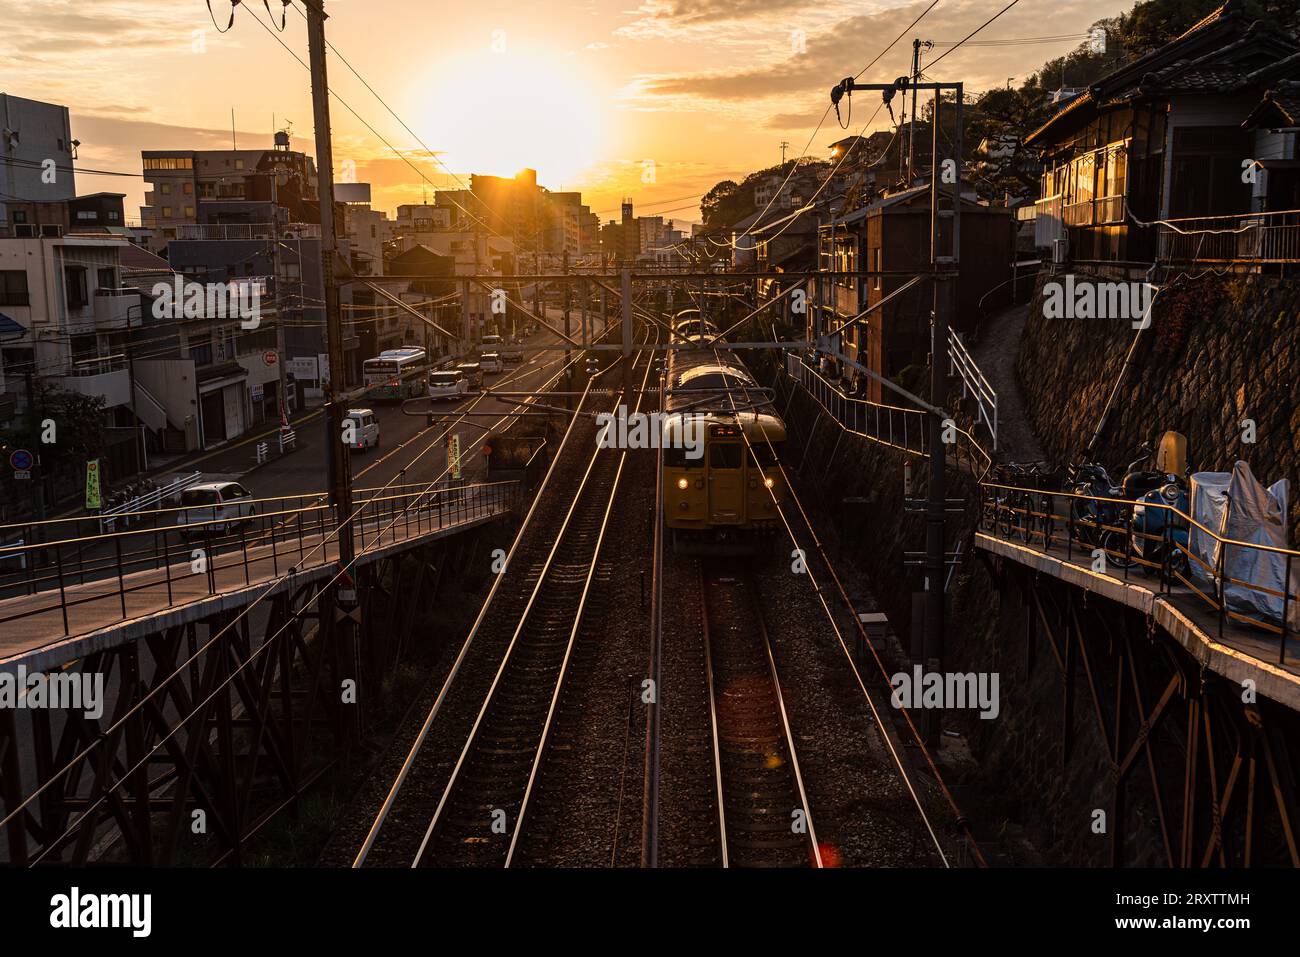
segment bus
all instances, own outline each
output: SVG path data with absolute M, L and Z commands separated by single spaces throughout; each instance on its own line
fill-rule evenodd
M 424 395 L 427 390 L 428 359 L 424 349 L 411 347 L 385 351 L 363 363 L 363 374 L 368 396 L 375 401 L 398 401 Z

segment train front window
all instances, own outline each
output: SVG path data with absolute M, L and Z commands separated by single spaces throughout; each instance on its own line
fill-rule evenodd
M 739 469 L 742 464 L 743 448 L 740 444 L 728 443 L 715 443 L 711 443 L 710 450 L 709 463 L 711 468 L 732 469 Z
M 703 465 L 702 457 L 691 458 L 688 454 L 689 450 L 684 447 L 675 447 L 670 445 L 664 449 L 665 468 L 697 468 Z
M 773 447 L 764 442 L 758 442 L 751 446 L 749 458 L 750 465 L 764 469 L 775 468 L 777 460 Z

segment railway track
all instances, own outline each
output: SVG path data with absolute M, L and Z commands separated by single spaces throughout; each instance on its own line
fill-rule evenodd
M 709 698 L 718 813 L 718 839 L 722 867 L 822 867 L 822 861 L 779 676 L 752 579 L 745 568 L 701 563 L 701 582 L 704 661 Z
M 448 866 L 498 866 L 510 863 L 540 761 L 589 598 L 607 522 L 616 490 L 617 457 L 594 454 L 519 620 L 503 660 L 417 854 L 416 864 Z
M 593 441 L 584 473 L 535 582 L 477 718 L 428 827 L 414 863 L 423 866 L 511 866 L 529 813 L 541 813 L 533 800 L 577 644 L 591 610 L 605 536 L 617 495 L 627 453 L 603 454 Z M 643 363 L 643 380 L 649 376 L 650 363 Z
M 560 450 L 498 580 L 430 713 L 355 863 L 366 863 L 374 847 L 373 862 L 394 863 L 399 854 L 410 866 L 500 866 L 512 863 L 525 820 L 546 815 L 534 796 L 548 745 L 563 742 L 566 726 L 556 722 L 568 676 L 583 665 L 575 652 L 589 617 L 598 619 L 602 547 L 623 471 L 624 453 L 597 450 L 594 413 L 612 410 L 618 397 L 585 395 Z M 441 710 L 438 736 L 428 736 L 429 728 Z M 382 843 L 378 832 L 391 817 Z M 466 656 L 472 642 L 475 655 Z

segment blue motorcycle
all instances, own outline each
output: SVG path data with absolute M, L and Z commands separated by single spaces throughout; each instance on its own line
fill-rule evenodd
M 1185 515 L 1191 514 L 1187 486 L 1178 475 L 1167 474 L 1163 484 L 1139 497 L 1134 505 L 1130 536 L 1133 561 L 1141 563 L 1145 572 L 1149 574 L 1167 568 L 1169 576 L 1187 577 L 1189 569 L 1188 554 L 1190 527 Z

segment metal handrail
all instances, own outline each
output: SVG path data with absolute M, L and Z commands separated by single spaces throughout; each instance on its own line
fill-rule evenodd
M 24 567 L 0 576 L 0 624 L 62 612 L 64 636 L 72 633 L 67 610 L 90 603 L 106 601 L 120 605 L 121 619 L 127 617 L 126 596 L 146 591 L 166 592 L 165 609 L 200 599 L 192 596 L 178 603 L 172 586 L 198 575 L 206 577 L 208 596 L 218 593 L 217 572 L 243 566 L 245 584 L 253 583 L 252 565 L 269 561 L 273 574 L 280 574 L 282 558 L 292 567 L 317 548 L 316 538 L 329 536 L 340 527 L 331 505 L 321 502 L 290 508 L 216 518 L 43 542 L 31 541 L 0 547 L 0 560 L 20 558 Z M 462 519 L 512 507 L 519 492 L 519 482 L 501 481 L 453 486 L 403 486 L 403 490 L 373 496 L 347 522 L 360 542 L 359 553 L 425 533 L 424 515 L 437 510 L 439 518 L 427 531 L 454 526 Z M 371 524 L 404 512 L 413 517 L 403 529 L 371 529 Z M 191 564 L 193 549 L 201 548 L 206 568 L 196 572 Z M 111 586 L 78 594 L 72 589 L 97 584 Z M 176 569 L 189 565 L 191 569 L 178 575 Z M 139 542 L 141 547 L 123 546 L 127 542 Z M 198 511 L 213 506 L 190 506 Z
M 981 480 L 980 529 L 1002 540 L 1020 539 L 1017 543 L 1043 553 L 1051 549 L 1057 521 L 1063 522 L 1067 558 L 1072 556 L 1075 543 L 1111 552 L 1102 537 L 1090 542 L 1076 534 L 1080 526 L 1099 532 L 1123 534 L 1124 542 L 1123 578 L 1127 581 L 1130 567 L 1137 565 L 1159 572 L 1160 593 L 1170 595 L 1175 580 L 1186 586 L 1190 592 L 1218 613 L 1220 641 L 1229 618 L 1279 635 L 1278 664 L 1286 664 L 1286 646 L 1292 632 L 1290 621 L 1300 595 L 1292 588 L 1293 572 L 1300 560 L 1300 549 L 1283 547 L 1228 538 L 1172 504 L 992 482 Z M 1225 574 L 1228 548 L 1248 549 L 1285 558 L 1282 591 Z M 1257 593 L 1283 599 L 1279 623 L 1229 610 L 1226 592 L 1228 583 Z M 1189 539 L 1193 528 L 1215 542 L 1216 559 L 1213 568 L 1172 536 L 1174 528 L 1187 528 Z M 1056 509 L 1057 499 L 1070 503 L 1086 501 L 1115 507 L 1117 517 L 1108 521 L 1100 517 L 1079 518 L 1073 503 L 1062 516 Z M 1207 594 L 1174 566 L 1172 559 L 1179 551 L 1214 581 L 1214 595 Z M 1146 510 L 1167 512 L 1160 536 L 1134 530 L 1134 510 L 1139 504 Z M 1158 563 L 1133 553 L 1134 536 L 1163 544 Z M 1034 496 L 1043 501 L 1041 511 L 1034 509 Z M 1041 550 L 1033 541 L 1041 539 Z M 1035 518 L 1041 527 L 1034 529 Z
M 807 364 L 798 355 L 790 354 L 787 358 L 787 374 L 802 386 L 805 390 L 844 430 L 884 445 L 924 457 L 929 455 L 926 424 L 930 413 L 921 410 L 887 405 L 846 395 Z M 993 458 L 971 434 L 953 423 L 954 430 L 967 440 L 967 453 L 972 472 L 980 481 L 992 470 Z M 859 408 L 875 411 L 876 435 L 857 426 L 865 424 L 867 416 L 857 414 Z M 903 418 L 901 443 L 897 441 L 893 426 L 893 413 L 901 413 Z M 886 411 L 886 421 L 889 426 L 889 439 L 880 434 L 880 410 Z M 803 373 L 815 379 L 818 389 L 814 389 L 799 373 Z M 975 453 L 983 460 L 982 470 L 975 472 Z M 956 450 L 959 468 L 961 457 L 959 445 Z M 835 401 L 826 401 L 825 394 L 832 395 Z M 908 424 L 910 418 L 916 421 L 909 431 Z M 852 416 L 845 415 L 846 410 L 855 410 Z
M 982 418 L 991 433 L 993 444 L 993 450 L 997 450 L 998 430 L 998 398 L 996 392 L 971 355 L 955 329 L 949 327 L 949 356 L 964 385 L 974 393 L 977 401 L 977 421 Z

